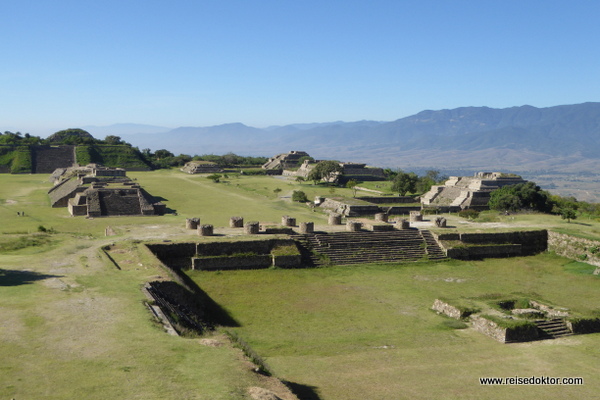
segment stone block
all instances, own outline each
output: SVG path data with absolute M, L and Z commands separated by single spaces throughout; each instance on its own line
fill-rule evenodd
M 309 234 L 314 233 L 314 222 L 301 222 L 300 225 L 300 233 L 303 234 Z
M 254 222 L 248 222 L 244 225 L 245 233 L 248 234 L 258 234 L 260 230 L 260 226 L 259 222 L 258 222 L 252 221 Z
M 197 231 L 199 236 L 213 236 L 213 232 L 214 230 L 213 225 L 207 224 L 203 225 L 198 226 Z
M 338 214 L 330 214 L 328 218 L 328 224 L 331 225 L 341 225 L 342 217 L 342 215 Z
M 244 226 L 244 221 L 243 217 L 239 216 L 232 216 L 230 219 L 229 226 L 232 228 L 240 228 Z

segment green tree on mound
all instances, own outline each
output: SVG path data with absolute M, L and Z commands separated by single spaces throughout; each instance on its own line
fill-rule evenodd
M 552 211 L 552 202 L 548 193 L 542 189 L 533 182 L 527 182 L 514 185 L 505 186 L 491 192 L 489 204 L 490 209 L 501 211 L 509 210 L 510 211 L 517 211 L 523 209 L 544 212 L 548 212 Z
M 343 170 L 339 163 L 340 162 L 328 160 L 326 161 L 322 161 L 316 164 L 316 166 L 309 172 L 308 179 L 313 181 L 316 185 L 320 180 L 331 181 L 337 174 L 341 174 Z
M 76 144 L 93 144 L 97 142 L 92 135 L 88 132 L 82 129 L 74 128 L 58 131 L 47 138 L 47 142 L 51 144 L 78 145 Z

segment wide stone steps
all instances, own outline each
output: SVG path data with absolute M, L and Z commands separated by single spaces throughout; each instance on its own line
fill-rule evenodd
M 446 259 L 445 255 L 430 234 L 430 239 L 426 238 L 416 229 L 403 230 L 382 232 L 350 232 L 322 233 L 303 235 L 292 235 L 292 238 L 301 244 L 302 252 L 305 263 L 313 265 L 322 265 L 327 263 L 336 264 L 352 264 L 378 262 L 411 262 L 426 259 Z
M 566 325 L 564 320 L 560 319 L 552 319 L 550 320 L 535 320 L 534 322 L 539 330 L 541 330 L 544 335 L 549 338 L 556 338 L 560 337 L 569 336 L 573 334 Z

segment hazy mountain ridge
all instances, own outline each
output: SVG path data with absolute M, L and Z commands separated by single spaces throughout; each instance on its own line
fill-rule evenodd
M 205 127 L 181 127 L 163 132 L 136 134 L 124 133 L 120 135 L 135 146 L 154 149 L 165 148 L 175 153 L 194 154 L 225 153 L 230 151 L 244 155 L 259 155 L 268 156 L 292 150 L 304 150 L 315 157 L 366 162 L 374 165 L 406 168 L 405 162 L 415 166 L 429 166 L 445 169 L 468 167 L 475 169 L 490 169 L 497 165 L 500 169 L 517 171 L 534 166 L 540 170 L 553 170 L 572 169 L 572 163 L 580 163 L 588 168 L 591 164 L 584 159 L 600 159 L 600 103 L 580 104 L 538 108 L 529 105 L 499 109 L 484 107 L 465 107 L 434 111 L 428 110 L 390 122 L 368 121 L 297 124 L 256 128 L 237 123 Z

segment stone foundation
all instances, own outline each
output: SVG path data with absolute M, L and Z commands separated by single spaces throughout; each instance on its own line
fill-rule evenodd
M 342 217 L 342 215 L 338 214 L 330 214 L 328 218 L 328 224 L 331 225 L 341 225 Z
M 253 221 L 254 222 L 249 222 L 244 225 L 245 233 L 248 234 L 258 234 L 260 230 L 260 226 L 259 222 Z
M 388 222 L 388 214 L 384 213 L 376 213 L 374 217 L 375 221 L 386 222 Z
M 291 227 L 296 226 L 296 219 L 292 217 L 286 216 L 282 216 L 282 220 L 281 224 L 284 226 L 289 226 Z
M 198 218 L 187 218 L 186 221 L 186 229 L 193 230 L 197 229 L 200 223 L 200 219 Z
M 213 230 L 214 232 L 213 225 L 207 224 L 204 225 L 200 225 L 197 229 L 199 237 L 200 236 L 213 236 Z
M 356 232 L 360 231 L 362 227 L 362 223 L 354 221 L 347 221 L 346 226 L 346 230 L 350 232 Z
M 230 218 L 229 226 L 232 228 L 242 228 L 244 225 L 244 221 L 243 217 L 238 216 L 234 216 Z
M 310 234 L 314 233 L 314 223 L 312 222 L 304 222 L 300 223 L 300 233 L 303 234 Z

